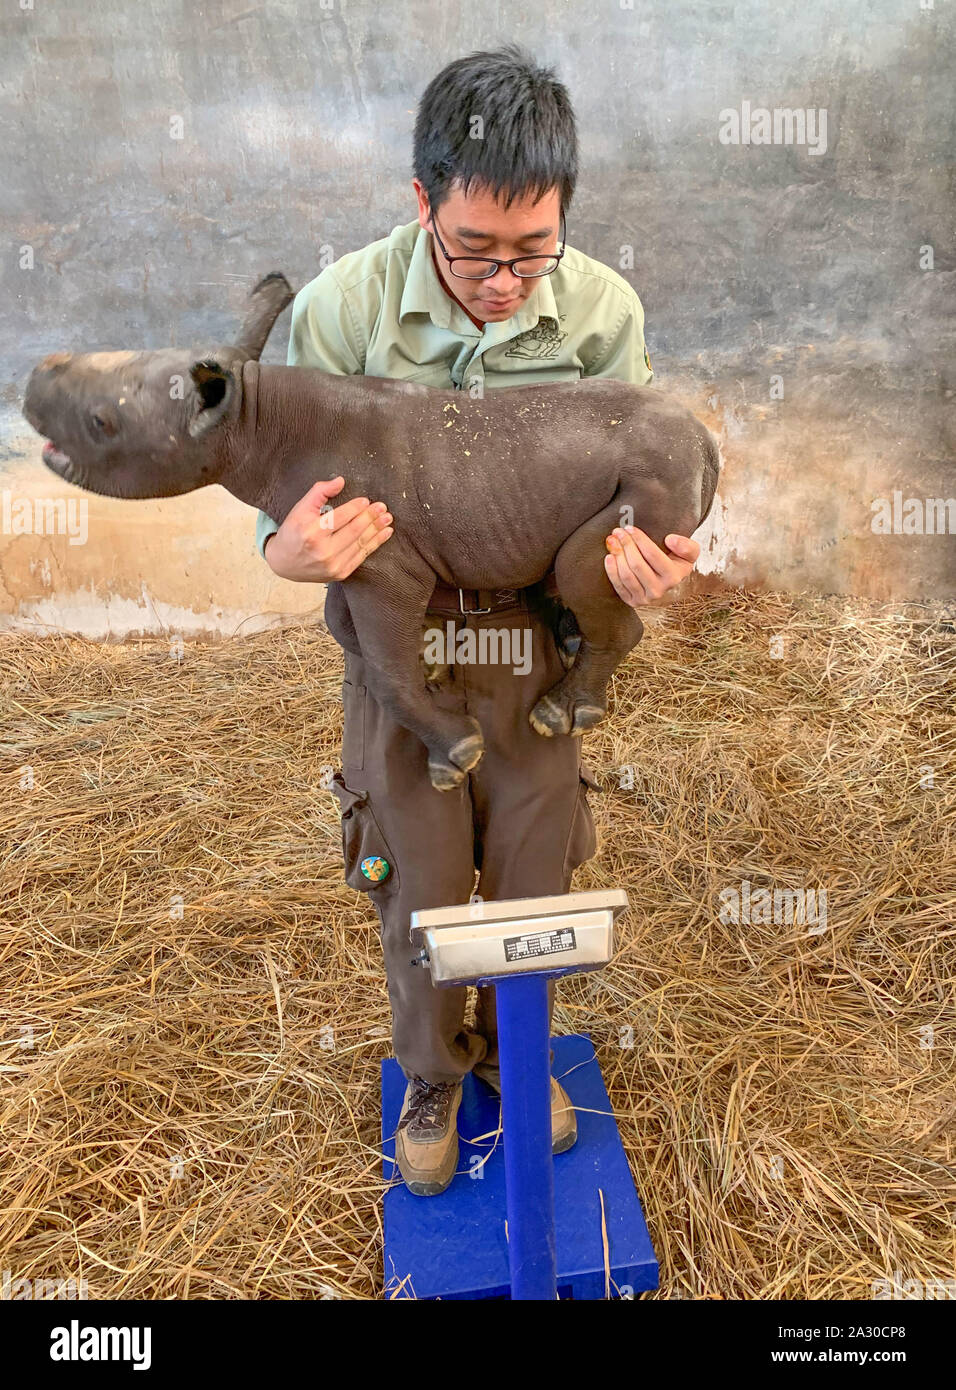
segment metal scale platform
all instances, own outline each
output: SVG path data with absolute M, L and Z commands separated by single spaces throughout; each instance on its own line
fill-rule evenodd
M 448 1189 L 438 1196 L 416 1197 L 404 1186 L 394 1160 L 394 1136 L 405 1092 L 406 1079 L 394 1058 L 382 1063 L 382 1135 L 385 1178 L 394 1182 L 384 1197 L 386 1299 L 625 1299 L 658 1287 L 657 1263 L 590 1037 L 581 1034 L 548 1039 L 547 980 L 602 967 L 613 955 L 613 921 L 629 904 L 624 890 L 599 891 L 471 904 L 413 912 L 410 936 L 437 987 L 464 984 L 495 985 L 502 1097 L 471 1073 L 465 1077 L 458 1123 L 460 1149 L 458 1170 Z M 552 1069 L 577 1111 L 578 1139 L 569 1151 L 551 1154 L 550 1076 Z

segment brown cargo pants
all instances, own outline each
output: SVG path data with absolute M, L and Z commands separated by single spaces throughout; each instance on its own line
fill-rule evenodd
M 498 1059 L 493 986 L 478 990 L 475 1033 L 463 1028 L 467 987 L 433 987 L 427 968 L 410 964 L 418 949 L 410 941 L 410 914 L 417 909 L 466 903 L 476 894 L 485 901 L 569 892 L 572 871 L 595 852 L 596 841 L 587 788 L 601 789 L 580 760 L 580 738 L 539 736 L 528 723 L 529 709 L 564 673 L 551 625 L 526 592 L 519 592 L 512 606 L 481 615 L 428 614 L 428 625 L 443 629 L 453 621 L 455 636 L 463 626 L 529 631 L 531 661 L 527 674 L 516 674 L 512 664 L 455 664 L 434 698 L 441 705 L 477 717 L 483 729 L 486 750 L 476 769 L 453 791 L 437 792 L 428 780 L 426 747 L 387 713 L 367 688 L 363 660 L 346 651 L 342 769 L 331 785 L 340 802 L 345 876 L 350 886 L 368 894 L 379 916 L 392 1019 L 393 1051 L 406 1077 L 418 1076 L 431 1083 L 459 1081 L 479 1059 L 484 1036 L 489 1063 Z M 377 884 L 362 875 L 361 864 L 369 856 L 380 856 L 391 869 Z M 553 1010 L 554 982 L 550 981 L 549 1002 Z

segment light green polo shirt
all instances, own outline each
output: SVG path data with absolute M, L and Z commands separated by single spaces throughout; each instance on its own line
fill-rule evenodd
M 644 312 L 636 292 L 620 274 L 569 246 L 554 274 L 537 279 L 532 294 L 510 319 L 476 327 L 443 287 L 432 259 L 432 235 L 414 221 L 360 250 L 345 254 L 299 291 L 294 300 L 287 363 L 337 374 L 357 374 L 410 381 L 447 389 L 468 389 L 476 378 L 485 389 L 569 381 L 585 377 L 609 377 L 645 386 L 653 375 L 644 340 Z M 261 511 L 257 513 L 256 542 L 261 554 L 267 538 L 278 529 L 274 521 Z M 347 477 L 348 459 L 337 470 Z

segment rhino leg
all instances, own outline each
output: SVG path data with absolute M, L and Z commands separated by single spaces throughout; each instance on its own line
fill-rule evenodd
M 632 608 L 619 599 L 604 571 L 605 538 L 618 523 L 619 511 L 616 501 L 573 533 L 559 549 L 555 562 L 555 577 L 562 601 L 573 613 L 581 637 L 576 656 L 563 678 L 540 698 L 529 714 L 530 723 L 540 735 L 548 737 L 563 733 L 578 737 L 604 719 L 607 711 L 607 685 L 615 669 L 643 635 L 643 624 Z
M 439 707 L 429 695 L 422 663 L 421 636 L 425 612 L 435 584 L 434 572 L 424 567 L 420 572 L 407 560 L 399 567 L 394 552 L 386 569 L 375 552 L 345 581 L 349 610 L 366 666 L 366 683 L 377 701 L 402 725 L 418 737 L 427 749 L 429 777 L 436 790 L 451 790 L 461 785 L 484 753 L 484 740 L 477 719 Z
M 449 664 L 438 664 L 431 661 L 426 654 L 428 647 L 428 635 L 435 625 L 431 623 L 423 623 L 422 632 L 422 644 L 420 654 L 420 662 L 425 682 L 429 689 L 438 690 L 447 682 L 450 672 Z
M 581 636 L 574 613 L 559 600 L 547 595 L 541 596 L 533 595 L 532 599 L 541 618 L 551 629 L 559 657 L 565 669 L 570 668 L 573 664 L 580 646 Z

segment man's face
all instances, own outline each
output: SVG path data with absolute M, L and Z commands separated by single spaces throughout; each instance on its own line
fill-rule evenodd
M 506 211 L 488 191 L 473 189 L 467 197 L 457 188 L 452 188 L 435 216 L 438 233 L 449 255 L 483 256 L 504 259 L 557 252 L 559 244 L 560 220 L 560 196 L 556 187 L 535 202 L 530 196 L 514 200 Z M 478 280 L 462 278 L 453 274 L 436 244 L 437 271 L 450 291 L 479 321 L 496 322 L 510 319 L 533 293 L 539 279 L 517 277 L 510 268 L 501 267 L 493 276 Z M 428 201 L 419 180 L 413 180 L 419 203 L 419 222 L 428 232 L 433 232 Z

